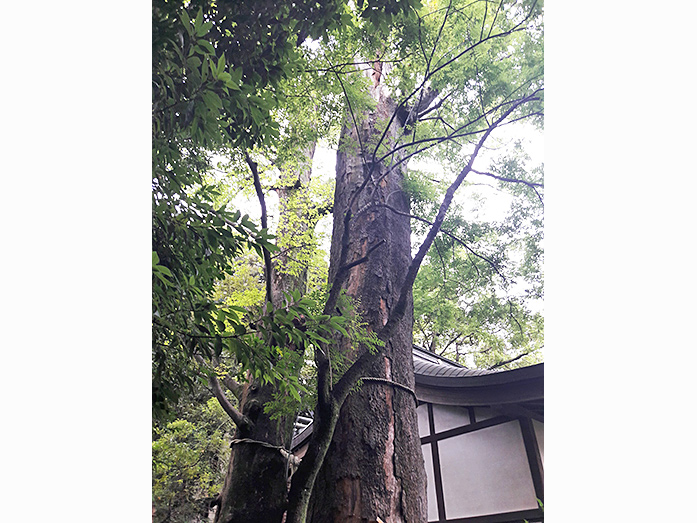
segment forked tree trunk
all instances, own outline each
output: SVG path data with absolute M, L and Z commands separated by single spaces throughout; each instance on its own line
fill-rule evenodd
M 248 439 L 252 441 L 233 444 L 231 456 L 221 496 L 221 502 L 216 515 L 215 523 L 280 523 L 286 510 L 288 462 L 277 447 L 288 449 L 292 436 L 294 417 L 286 417 L 274 421 L 263 411 L 264 405 L 272 400 L 276 388 L 272 385 L 263 385 L 256 379 L 244 386 L 239 408 L 253 423 L 248 430 L 237 429 L 236 440 Z M 306 158 L 296 166 L 298 184 L 278 189 L 281 214 L 279 228 L 289 221 L 307 230 L 314 225 L 302 216 L 297 216 L 291 220 L 288 214 L 301 212 L 302 206 L 290 204 L 291 200 L 301 198 L 309 183 L 315 146 L 313 144 L 306 149 Z M 272 286 L 271 290 L 273 307 L 281 307 L 284 292 L 299 290 L 304 293 L 307 285 L 307 269 L 303 270 L 291 277 L 275 268 L 287 264 L 287 256 L 292 256 L 292 252 L 282 250 L 274 265 L 271 278 Z M 279 229 L 279 235 L 288 233 Z
M 413 523 L 426 521 L 426 480 L 418 431 L 415 397 L 403 389 L 382 381 L 366 381 L 348 397 L 341 410 L 332 442 L 316 480 L 307 520 L 314 523 L 357 522 Z M 334 206 L 334 225 L 330 266 L 330 281 L 336 273 L 345 212 L 350 198 L 369 175 L 370 179 L 352 209 L 348 262 L 363 258 L 371 248 L 383 242 L 381 246 L 371 253 L 367 261 L 352 268 L 344 287 L 347 293 L 359 301 L 358 309 L 371 330 L 378 331 L 386 322 L 395 303 L 411 260 L 409 218 L 378 205 L 386 204 L 404 213 L 409 213 L 409 201 L 402 189 L 402 174 L 399 168 L 391 170 L 384 163 L 371 170 L 370 155 L 362 156 L 355 128 L 350 118 L 342 132 L 337 159 L 337 176 Z M 400 383 L 413 391 L 412 329 L 413 315 L 410 297 L 407 313 L 384 349 L 384 353 L 364 375 Z M 395 107 L 393 102 L 382 94 L 379 84 L 372 90 L 378 105 L 374 113 L 358 115 L 362 144 L 375 143 Z M 387 136 L 393 143 L 398 129 L 394 122 Z M 341 350 L 355 358 L 356 350 L 344 345 Z

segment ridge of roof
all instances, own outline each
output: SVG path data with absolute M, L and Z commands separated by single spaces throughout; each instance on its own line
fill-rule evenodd
M 544 363 L 521 367 L 515 369 L 501 370 L 471 369 L 453 361 L 424 349 L 413 344 L 413 355 L 415 378 L 418 383 L 454 387 L 469 386 L 479 386 L 539 378 L 544 376 Z
M 415 363 L 415 379 L 417 384 L 452 388 L 467 388 L 487 386 L 524 381 L 544 379 L 544 363 L 514 369 L 498 371 L 489 371 L 474 369 L 457 369 L 458 372 L 447 374 L 439 370 L 440 366 L 424 362 Z
M 430 360 L 435 359 L 440 362 L 456 367 L 465 368 L 465 366 L 457 362 L 451 360 L 435 353 L 427 350 L 417 345 L 413 344 L 412 349 L 412 353 L 422 357 Z
M 484 369 L 471 369 L 437 354 L 433 353 L 413 344 L 414 369 L 415 373 L 422 376 L 465 377 L 480 376 L 490 374 L 497 374 L 503 371 L 488 370 Z

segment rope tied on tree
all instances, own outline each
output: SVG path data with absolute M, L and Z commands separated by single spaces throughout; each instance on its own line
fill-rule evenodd
M 230 445 L 231 447 L 237 444 L 255 444 L 267 448 L 274 450 L 278 450 L 284 458 L 286 458 L 290 462 L 296 467 L 298 466 L 302 458 L 296 456 L 282 446 L 277 445 L 273 445 L 267 442 L 260 441 L 247 438 L 240 439 L 233 439 Z
M 405 391 L 411 394 L 415 401 L 417 408 L 418 406 L 418 398 L 415 391 L 403 384 L 389 380 L 384 378 L 372 377 L 364 377 L 359 380 L 365 382 L 370 382 L 388 384 Z

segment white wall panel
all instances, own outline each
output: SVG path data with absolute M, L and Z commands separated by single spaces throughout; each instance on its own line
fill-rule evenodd
M 536 498 L 519 423 L 515 420 L 453 437 L 438 442 L 445 501 L 446 514 L 449 519 L 537 508 Z
M 532 420 L 534 430 L 538 444 L 541 460 L 544 465 L 544 424 L 536 420 Z
M 428 521 L 438 521 L 438 511 L 437 504 L 435 483 L 431 444 L 422 445 L 422 450 L 427 478 L 427 495 L 428 517 Z
M 427 404 L 423 403 L 417 407 L 417 412 L 419 432 L 419 436 L 422 437 L 426 436 L 430 434 L 429 429 L 428 413 L 428 409 Z
M 434 421 L 436 433 L 442 432 L 454 428 L 470 424 L 468 409 L 455 406 L 433 405 Z
M 474 409 L 475 413 L 475 418 L 476 422 L 481 422 L 481 421 L 495 417 L 499 414 L 490 408 L 486 407 L 478 407 Z

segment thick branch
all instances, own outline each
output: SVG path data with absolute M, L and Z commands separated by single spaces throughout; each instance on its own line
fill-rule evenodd
M 218 379 L 213 375 L 209 375 L 209 383 L 217 400 L 225 411 L 231 418 L 236 425 L 243 431 L 251 428 L 252 422 L 231 404 L 225 395 L 220 385 Z
M 381 246 L 387 242 L 384 238 L 375 245 L 370 248 L 366 254 L 366 255 L 354 261 L 343 266 L 338 270 L 343 271 L 347 271 L 356 266 L 360 264 L 364 263 L 368 260 L 371 253 Z
M 225 395 L 216 376 L 212 373 L 208 373 L 208 380 L 214 395 L 223 409 L 230 417 L 233 421 L 241 430 L 245 430 L 251 428 L 252 422 L 238 410 L 233 406 Z M 205 362 L 201 356 L 197 355 L 195 357 L 198 362 L 204 366 L 206 366 Z

